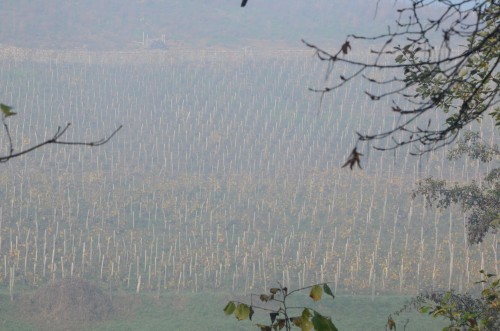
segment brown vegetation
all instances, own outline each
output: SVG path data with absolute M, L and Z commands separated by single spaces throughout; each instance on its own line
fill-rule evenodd
M 38 326 L 43 330 L 58 330 L 77 329 L 80 327 L 84 327 L 90 323 L 106 320 L 113 316 L 115 311 L 111 299 L 97 286 L 91 282 L 81 279 L 76 278 L 74 279 L 67 279 L 57 280 L 41 287 L 32 293 L 28 293 L 22 296 L 19 301 L 19 305 L 23 313 L 31 318 L 34 324 Z

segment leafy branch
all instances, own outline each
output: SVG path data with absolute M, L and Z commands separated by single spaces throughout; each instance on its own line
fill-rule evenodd
M 334 295 L 327 283 L 317 284 L 289 291 L 287 287 L 280 286 L 275 288 L 270 288 L 269 293 L 259 294 L 251 294 L 251 300 L 250 305 L 239 301 L 229 301 L 224 310 L 226 316 L 233 315 L 239 320 L 251 320 L 255 312 L 254 309 L 269 313 L 270 325 L 258 323 L 255 324 L 261 331 L 282 330 L 290 330 L 294 327 L 300 328 L 303 331 L 315 330 L 320 331 L 338 331 L 330 318 L 325 316 L 314 309 L 306 307 L 297 307 L 288 305 L 287 300 L 290 296 L 299 292 L 309 291 L 309 297 L 314 301 L 320 301 L 324 292 L 334 299 Z M 261 305 L 255 304 L 253 298 L 258 296 Z M 270 307 L 273 303 L 278 304 L 278 308 Z M 291 316 L 291 312 L 296 312 L 301 314 Z
M 326 81 L 334 80 L 322 88 L 309 88 L 314 92 L 320 93 L 320 108 L 325 94 L 342 87 L 360 78 L 372 85 L 381 87 L 382 91 L 377 95 L 365 89 L 365 93 L 373 102 L 391 97 L 390 111 L 399 115 L 398 124 L 391 129 L 376 133 L 357 133 L 358 141 L 378 141 L 389 137 L 393 143 L 387 147 L 373 146 L 378 150 L 389 150 L 409 145 L 415 148 L 411 153 L 418 155 L 440 148 L 455 141 L 460 131 L 469 123 L 479 120 L 488 112 L 500 126 L 500 108 L 496 107 L 500 101 L 498 97 L 500 77 L 499 69 L 500 59 L 500 27 L 498 23 L 500 16 L 500 4 L 495 0 L 464 0 L 460 1 L 438 0 L 434 1 L 412 0 L 411 5 L 398 10 L 399 17 L 395 22 L 394 32 L 389 26 L 388 32 L 372 37 L 349 35 L 338 51 L 331 53 L 313 44 L 303 41 L 306 46 L 312 49 L 319 60 L 327 63 Z M 363 41 L 371 43 L 382 42 L 382 47 L 368 51 L 375 57 L 372 61 L 357 60 L 347 56 L 351 53 L 354 46 L 353 41 Z M 444 123 L 433 124 L 429 115 L 436 110 L 445 114 Z M 350 72 L 333 77 L 337 63 L 347 64 Z M 386 78 L 379 79 L 371 75 L 375 72 L 384 72 Z
M 447 208 L 453 204 L 459 204 L 464 213 L 467 213 L 467 219 L 468 239 L 471 244 L 480 243 L 488 232 L 492 230 L 496 231 L 500 226 L 500 168 L 495 168 L 489 172 L 481 182 L 473 181 L 470 183 L 461 185 L 457 183 L 450 185 L 444 180 L 438 180 L 431 178 L 427 178 L 418 182 L 417 187 L 412 194 L 413 198 L 420 195 L 424 197 L 431 207 L 434 203 L 439 208 Z M 449 152 L 448 157 L 451 161 L 465 154 L 474 159 L 478 159 L 484 162 L 489 162 L 495 157 L 500 157 L 500 152 L 497 145 L 490 146 L 482 141 L 477 133 L 467 132 L 461 140 L 457 143 L 457 147 L 453 149 Z
M 435 318 L 443 318 L 448 321 L 448 325 L 443 330 L 451 331 L 460 330 L 470 330 L 474 331 L 485 330 L 497 330 L 500 326 L 500 279 L 494 274 L 487 273 L 483 270 L 479 270 L 482 276 L 482 280 L 475 283 L 485 286 L 478 297 L 472 295 L 468 293 L 461 294 L 452 290 L 446 291 L 435 291 L 423 293 L 407 302 L 400 310 L 394 313 L 395 316 L 405 311 L 417 310 L 421 313 L 430 315 Z

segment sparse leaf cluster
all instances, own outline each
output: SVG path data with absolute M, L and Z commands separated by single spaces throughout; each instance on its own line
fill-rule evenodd
M 490 231 L 496 232 L 500 225 L 500 168 L 495 168 L 488 173 L 482 182 L 473 181 L 467 184 L 462 185 L 457 183 L 450 185 L 444 180 L 438 180 L 431 178 L 424 179 L 418 183 L 417 189 L 413 192 L 413 196 L 422 195 L 432 207 L 434 203 L 439 208 L 447 208 L 453 204 L 459 204 L 463 211 L 468 214 L 468 223 L 467 221 L 469 243 L 481 243 L 485 235 Z M 451 159 L 455 159 L 466 153 L 473 159 L 479 159 L 484 162 L 489 162 L 495 157 L 499 157 L 498 145 L 490 146 L 480 141 L 478 135 L 473 133 L 468 133 L 457 145 L 456 149 L 451 150 L 448 156 Z
M 487 273 L 481 269 L 483 280 L 476 283 L 486 285 L 478 298 L 468 293 L 463 294 L 457 293 L 453 290 L 442 292 L 435 292 L 425 293 L 414 299 L 410 304 L 422 313 L 427 314 L 435 318 L 438 317 L 444 318 L 450 323 L 443 330 L 450 331 L 469 330 L 473 331 L 480 330 L 497 330 L 500 326 L 500 280 L 496 275 Z
M 335 297 L 327 283 L 322 284 L 317 284 L 288 292 L 288 287 L 270 288 L 268 293 L 258 295 L 260 302 L 267 304 L 277 303 L 279 308 L 271 308 L 267 306 L 260 306 L 253 303 L 253 299 L 250 305 L 243 303 L 234 301 L 230 301 L 224 309 L 225 315 L 234 315 L 239 321 L 248 319 L 252 320 L 254 313 L 254 309 L 269 312 L 270 324 L 255 323 L 255 325 L 262 331 L 290 330 L 293 328 L 297 328 L 303 331 L 317 330 L 318 331 L 338 331 L 330 318 L 325 316 L 316 310 L 308 307 L 291 307 L 287 305 L 287 298 L 291 295 L 297 292 L 309 290 L 309 297 L 314 301 L 320 301 L 324 292 L 333 298 Z
M 373 146 L 380 150 L 394 149 L 406 145 L 414 147 L 413 155 L 431 151 L 454 142 L 461 130 L 470 123 L 481 120 L 486 113 L 493 116 L 498 127 L 500 123 L 500 111 L 498 107 L 500 46 L 499 37 L 500 4 L 495 0 L 468 0 L 457 2 L 442 0 L 436 1 L 412 0 L 410 5 L 397 10 L 399 16 L 394 27 L 389 27 L 388 32 L 374 37 L 349 35 L 337 53 L 330 53 L 315 45 L 305 42 L 306 46 L 314 50 L 318 59 L 328 63 L 326 87 L 309 89 L 321 93 L 321 103 L 325 94 L 359 78 L 366 80 L 372 86 L 376 86 L 380 92 L 374 93 L 369 90 L 364 91 L 373 102 L 390 97 L 392 104 L 390 110 L 399 114 L 398 124 L 393 128 L 377 133 L 358 133 L 358 141 L 376 141 L 388 138 L 392 140 L 392 145 Z M 358 60 L 352 54 L 353 40 L 383 43 L 379 49 L 361 50 L 357 54 L 373 54 L 373 61 Z M 343 72 L 335 77 L 337 63 L 347 63 L 352 70 L 347 74 Z M 389 74 L 387 79 L 380 79 L 372 74 L 381 70 Z M 437 113 L 438 123 L 433 123 L 430 115 Z
M 497 144 L 490 145 L 482 140 L 478 132 L 465 131 L 462 139 L 459 140 L 454 148 L 448 152 L 448 160 L 458 160 L 461 156 L 466 155 L 473 160 L 478 160 L 484 163 L 492 161 L 496 157 L 500 156 L 500 150 Z
M 499 211 L 500 195 L 500 169 L 494 169 L 486 177 L 483 183 L 479 183 L 475 181 L 464 185 L 455 184 L 450 187 L 446 181 L 428 178 L 418 183 L 418 188 L 414 191 L 414 195 L 423 195 L 427 200 L 431 204 L 437 200 L 437 208 L 446 208 L 453 204 L 459 204 L 464 212 L 468 212 L 468 238 L 470 243 L 480 243 L 486 234 L 491 230 L 496 232 L 500 225 L 500 215 Z

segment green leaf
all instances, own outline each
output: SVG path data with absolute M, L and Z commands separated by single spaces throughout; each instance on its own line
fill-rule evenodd
M 260 297 L 259 297 L 262 302 L 268 302 L 270 300 L 270 296 L 263 294 L 261 294 Z
M 430 312 L 428 311 L 432 308 L 428 306 L 425 306 L 420 308 L 420 312 L 424 314 Z
M 235 307 L 234 301 L 233 303 L 232 301 L 228 303 L 224 309 L 224 313 L 225 313 L 227 317 L 227 315 L 231 315 L 235 310 L 236 306 Z
M 244 320 L 248 319 L 250 315 L 251 309 L 248 305 L 240 303 L 236 308 L 234 312 L 235 317 L 239 320 Z
M 300 327 L 302 331 L 308 331 L 312 330 L 314 326 L 313 325 L 311 321 L 307 319 L 302 318 L 301 325 Z
M 271 294 L 274 294 L 272 295 L 276 294 L 281 291 L 279 288 L 270 288 L 270 290 L 269 290 Z
M 310 294 L 309 296 L 315 301 L 319 301 L 321 298 L 323 290 L 322 289 L 320 285 L 313 285 L 311 289 Z
M 298 327 L 303 331 L 309 331 L 313 329 L 313 325 L 311 321 L 308 319 L 312 316 L 310 310 L 306 308 L 305 308 L 302 313 L 303 314 L 299 317 L 291 317 L 290 320 L 294 325 Z
M 403 63 L 404 61 L 404 56 L 401 54 L 399 55 L 395 58 L 395 62 L 398 63 Z
M 323 289 L 326 294 L 331 296 L 333 300 L 335 297 L 335 296 L 328 285 L 326 283 L 323 285 Z
M 338 331 L 338 330 L 333 323 L 330 318 L 328 318 L 322 315 L 316 311 L 314 311 L 314 315 L 311 321 L 316 331 Z
M 312 315 L 309 309 L 308 308 L 304 308 L 304 309 L 301 316 L 302 316 L 303 319 L 309 319 Z
M 467 75 L 468 71 L 467 68 L 463 67 L 459 72 L 458 76 L 461 77 L 465 77 L 463 76 Z
M 13 107 L 5 105 L 6 104 L 0 103 L 0 108 L 2 112 L 5 117 L 13 116 L 13 115 L 17 114 L 16 112 L 12 112 Z

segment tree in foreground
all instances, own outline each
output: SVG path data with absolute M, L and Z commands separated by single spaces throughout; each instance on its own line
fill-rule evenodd
M 411 153 L 417 155 L 438 149 L 455 141 L 461 131 L 469 124 L 483 119 L 485 115 L 493 116 L 497 127 L 500 123 L 499 93 L 500 73 L 499 69 L 500 55 L 500 2 L 496 0 L 412 0 L 409 5 L 397 10 L 398 16 L 394 26 L 388 28 L 387 33 L 370 37 L 350 34 L 336 53 L 331 53 L 304 40 L 305 45 L 313 50 L 318 59 L 328 64 L 325 87 L 309 89 L 321 94 L 321 102 L 327 93 L 362 79 L 382 92 L 375 94 L 366 89 L 365 95 L 375 102 L 389 97 L 391 104 L 386 111 L 397 114 L 399 118 L 396 126 L 386 131 L 374 133 L 357 132 L 357 142 L 374 142 L 374 149 L 383 150 L 394 149 L 407 145 L 412 147 Z M 348 69 L 345 73 L 336 71 L 338 64 L 346 64 Z M 387 146 L 376 142 L 389 138 L 392 142 Z M 437 112 L 440 122 L 432 123 Z M 372 60 L 356 59 L 366 57 L 368 52 Z M 367 49 L 374 45 L 377 49 Z
M 420 181 L 413 193 L 413 197 L 423 196 L 431 207 L 435 205 L 440 208 L 447 208 L 454 204 L 459 205 L 467 218 L 468 240 L 470 244 L 480 244 L 489 232 L 496 232 L 500 224 L 500 168 L 495 168 L 489 172 L 481 182 L 472 181 L 471 183 L 462 184 L 456 183 L 450 184 L 445 181 L 428 178 Z M 415 309 L 430 316 L 443 318 L 448 322 L 448 326 L 443 330 L 500 330 L 500 278 L 496 275 L 480 270 L 481 280 L 476 283 L 476 287 L 481 283 L 482 289 L 479 295 L 472 293 L 458 293 L 454 290 L 425 292 L 413 299 L 399 311 L 395 315 L 410 309 Z M 478 133 L 466 132 L 456 145 L 448 154 L 448 159 L 453 160 L 466 154 L 470 159 L 488 163 L 500 156 L 498 145 L 491 146 L 483 141 Z
M 3 127 L 8 139 L 8 152 L 6 155 L 0 156 L 0 163 L 4 163 L 14 158 L 24 155 L 44 146 L 49 144 L 66 145 L 78 145 L 82 146 L 95 147 L 103 145 L 107 143 L 122 127 L 122 124 L 116 129 L 106 138 L 90 142 L 76 141 L 66 141 L 60 140 L 67 131 L 71 124 L 69 123 L 63 127 L 59 127 L 54 135 L 50 138 L 38 144 L 32 146 L 20 151 L 15 150 L 7 121 L 8 118 L 17 114 L 16 112 L 12 111 L 13 107 L 1 103 L 0 106 Z
M 360 165 L 359 143 L 366 142 L 378 150 L 391 150 L 410 145 L 412 155 L 420 155 L 453 143 L 470 124 L 490 115 L 494 119 L 496 128 L 500 127 L 499 89 L 500 77 L 500 2 L 496 0 L 414 0 L 397 11 L 398 17 L 394 26 L 388 28 L 388 32 L 375 36 L 349 35 L 336 53 L 329 52 L 319 46 L 303 41 L 305 45 L 314 51 L 317 58 L 327 64 L 325 86 L 309 89 L 320 94 L 320 108 L 326 94 L 362 79 L 380 92 L 376 94 L 367 89 L 364 94 L 374 102 L 390 98 L 390 105 L 386 111 L 398 117 L 397 124 L 388 130 L 374 133 L 357 132 L 357 141 L 344 166 Z M 500 170 L 496 168 L 487 174 L 482 183 L 448 186 L 446 182 L 429 178 L 419 183 L 415 195 L 424 195 L 429 202 L 437 202 L 439 207 L 447 207 L 454 203 L 460 204 L 464 212 L 468 214 L 468 235 L 470 244 L 479 243 L 490 230 L 495 231 L 500 225 Z M 499 278 L 481 271 L 487 277 L 481 281 L 488 285 L 479 298 L 466 294 L 457 294 L 452 291 L 424 294 L 419 297 L 419 309 L 432 315 L 444 317 L 450 322 L 446 330 L 460 330 L 464 328 L 472 330 L 495 329 L 499 324 L 500 297 Z M 466 133 L 449 158 L 456 158 L 464 154 L 488 162 L 499 156 L 498 147 L 482 143 L 478 134 Z M 396 330 L 396 322 L 390 315 L 385 329 Z M 374 49 L 359 51 L 363 42 Z M 347 71 L 337 71 L 339 64 L 347 65 Z M 365 61 L 367 52 L 371 55 L 371 60 Z M 271 324 L 275 331 L 281 327 Z M 390 144 L 384 144 L 386 139 L 390 139 Z

